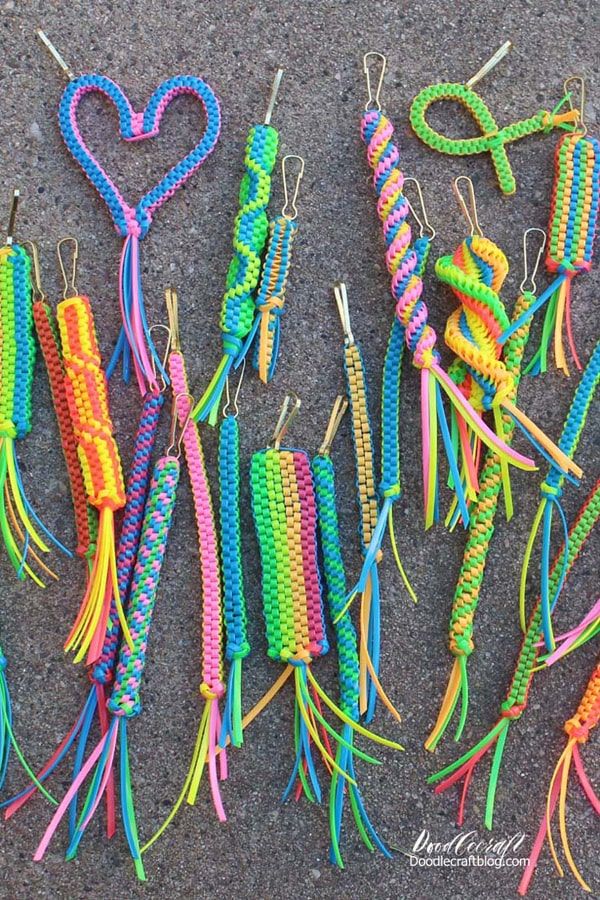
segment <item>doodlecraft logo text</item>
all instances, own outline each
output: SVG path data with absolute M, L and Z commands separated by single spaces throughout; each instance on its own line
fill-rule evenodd
M 519 832 L 503 839 L 481 839 L 476 831 L 459 832 L 446 842 L 435 841 L 428 830 L 424 829 L 419 835 L 410 851 L 404 851 L 409 858 L 411 867 L 427 868 L 434 867 L 447 868 L 477 867 L 502 868 L 524 868 L 528 862 L 528 857 L 520 856 L 518 852 L 525 840 L 525 833 Z

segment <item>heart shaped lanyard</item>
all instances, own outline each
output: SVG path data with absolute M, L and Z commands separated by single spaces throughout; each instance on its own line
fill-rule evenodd
M 194 173 L 213 151 L 220 134 L 221 120 L 219 101 L 209 85 L 198 77 L 182 75 L 167 79 L 154 90 L 143 112 L 136 112 L 121 87 L 107 77 L 93 73 L 76 76 L 43 32 L 37 34 L 69 79 L 59 104 L 59 125 L 66 146 L 105 202 L 117 231 L 124 240 L 119 271 L 119 292 L 122 322 L 122 328 L 107 370 L 109 378 L 121 359 L 124 381 L 129 381 L 132 363 L 141 394 L 157 387 L 156 372 L 166 377 L 162 363 L 154 345 L 147 320 L 142 287 L 139 243 L 148 232 L 155 213 Z M 172 101 L 182 94 L 192 95 L 203 106 L 207 125 L 194 148 L 168 171 L 134 206 L 130 205 L 86 144 L 78 124 L 79 107 L 84 97 L 91 92 L 98 93 L 113 103 L 118 112 L 120 137 L 128 143 L 158 136 L 163 115 Z

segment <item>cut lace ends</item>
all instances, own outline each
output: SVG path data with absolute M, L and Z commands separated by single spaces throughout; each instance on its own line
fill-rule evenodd
M 429 736 L 424 744 L 425 749 L 431 752 L 435 751 L 440 740 L 445 733 L 452 719 L 459 700 L 461 701 L 459 722 L 453 739 L 458 742 L 462 735 L 466 722 L 468 712 L 469 698 L 467 667 L 467 657 L 463 655 L 455 657 L 450 677 L 444 697 L 442 701 L 436 722 Z
M 558 804 L 559 810 L 559 828 L 563 850 L 570 870 L 580 886 L 584 891 L 591 893 L 592 889 L 584 879 L 577 866 L 573 857 L 568 837 L 566 822 L 566 801 L 571 763 L 574 762 L 577 776 L 583 791 L 596 814 L 600 816 L 600 801 L 594 792 L 585 772 L 578 745 L 577 740 L 572 738 L 568 743 L 560 758 L 552 776 L 546 802 L 546 809 L 533 845 L 526 868 L 518 888 L 518 893 L 522 896 L 526 895 L 537 866 L 544 844 L 547 840 L 556 869 L 560 877 L 564 877 L 564 871 L 558 858 L 552 832 L 552 818 Z

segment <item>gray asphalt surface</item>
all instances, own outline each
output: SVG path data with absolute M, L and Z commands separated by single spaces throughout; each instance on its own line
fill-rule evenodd
M 360 62 L 366 49 L 388 54 L 384 106 L 395 122 L 406 171 L 421 178 L 437 234 L 434 256 L 453 251 L 466 229 L 451 191 L 451 178 L 466 172 L 474 178 L 482 227 L 506 252 L 512 265 L 504 296 L 510 307 L 522 278 L 521 239 L 526 226 L 546 226 L 557 134 L 521 140 L 509 150 L 519 189 L 512 200 L 501 197 L 488 158 L 447 159 L 422 146 L 407 127 L 408 101 L 424 86 L 438 80 L 465 81 L 506 38 L 516 47 L 479 89 L 502 125 L 555 106 L 568 73 L 581 72 L 590 80 L 587 119 L 593 134 L 599 109 L 598 4 L 513 1 L 500 3 L 401 2 L 174 2 L 36 3 L 0 2 L 0 183 L 6 203 L 14 185 L 23 193 L 17 236 L 40 242 L 46 289 L 52 299 L 60 297 L 54 245 L 63 234 L 76 234 L 80 243 L 79 287 L 92 298 L 103 352 L 108 355 L 118 329 L 117 272 L 120 243 L 102 203 L 63 147 L 55 112 L 65 82 L 34 36 L 34 27 L 44 27 L 76 72 L 101 71 L 121 84 L 138 110 L 160 80 L 180 72 L 206 76 L 223 103 L 223 133 L 216 153 L 184 189 L 159 212 L 143 247 L 144 289 L 151 321 L 164 318 L 163 291 L 171 283 L 179 289 L 183 343 L 195 391 L 205 385 L 218 359 L 218 320 L 245 141 L 249 124 L 262 119 L 274 69 L 282 64 L 285 74 L 273 122 L 280 131 L 282 152 L 303 154 L 306 163 L 280 370 L 268 391 L 249 377 L 243 389 L 241 418 L 244 469 L 253 450 L 267 443 L 286 389 L 299 391 L 304 404 L 293 431 L 295 443 L 313 452 L 318 447 L 334 397 L 343 387 L 340 333 L 330 284 L 342 276 L 348 285 L 355 334 L 362 344 L 371 385 L 372 411 L 378 407 L 380 371 L 392 313 L 378 224 L 358 127 L 366 93 Z M 73 863 L 64 862 L 66 832 L 62 828 L 41 865 L 30 860 L 51 811 L 39 798 L 0 830 L 0 894 L 3 898 L 180 897 L 334 898 L 514 897 L 519 875 L 512 869 L 414 869 L 400 852 L 391 862 L 367 853 L 350 827 L 346 830 L 343 873 L 328 864 L 327 808 L 278 801 L 292 765 L 291 696 L 287 691 L 249 731 L 244 749 L 230 755 L 230 778 L 223 789 L 229 822 L 218 825 L 204 784 L 196 808 L 186 808 L 147 859 L 148 884 L 137 884 L 121 832 L 108 844 L 98 816 Z M 477 649 L 470 663 L 472 697 L 469 721 L 460 747 L 448 737 L 433 757 L 422 749 L 448 676 L 447 621 L 465 539 L 462 532 L 422 531 L 416 371 L 403 374 L 403 500 L 397 505 L 396 522 L 401 555 L 421 601 L 412 608 L 388 553 L 383 564 L 383 681 L 404 716 L 401 728 L 380 711 L 376 728 L 406 745 L 405 754 L 382 753 L 383 768 L 360 767 L 361 782 L 372 818 L 389 844 L 407 851 L 425 828 L 436 842 L 455 837 L 456 794 L 434 795 L 423 779 L 479 739 L 494 721 L 513 668 L 518 643 L 517 592 L 521 559 L 542 475 L 514 475 L 516 514 L 510 525 L 499 519 L 475 631 Z M 198 567 L 189 491 L 184 477 L 155 616 L 143 690 L 144 713 L 130 728 L 132 767 L 140 831 L 146 837 L 171 807 L 187 769 L 200 715 Z M 75 718 L 88 688 L 86 678 L 62 653 L 62 642 L 84 586 L 80 563 L 55 559 L 62 580 L 43 592 L 15 582 L 5 558 L 1 563 L 0 621 L 19 739 L 33 764 L 42 764 Z M 574 712 L 593 666 L 598 646 L 589 646 L 535 683 L 525 718 L 511 732 L 499 785 L 493 838 L 525 832 L 524 855 L 538 827 L 549 777 L 564 744 L 563 721 Z M 192 101 L 173 104 L 159 140 L 125 147 L 116 138 L 113 113 L 90 98 L 82 116 L 83 128 L 111 174 L 135 198 L 189 147 L 199 116 Z M 67 483 L 43 366 L 38 362 L 33 433 L 18 449 L 28 489 L 45 521 L 72 544 L 74 535 Z M 253 703 L 281 670 L 266 659 L 260 611 L 259 566 L 244 483 L 246 577 L 253 652 L 245 671 L 245 704 Z M 556 440 L 576 382 L 550 372 L 543 380 L 524 382 L 521 405 Z M 350 579 L 360 570 L 351 445 L 346 421 L 334 449 L 346 561 Z M 572 785 L 568 817 L 571 841 L 583 873 L 600 890 L 596 822 L 578 787 Z M 598 534 L 581 558 L 557 615 L 560 626 L 576 622 L 597 598 Z M 591 353 L 600 323 L 597 268 L 574 285 L 574 326 L 583 359 Z M 577 458 L 586 471 L 583 487 L 565 491 L 564 506 L 571 519 L 600 471 L 596 406 Z M 111 383 L 115 427 L 126 466 L 139 404 L 135 389 Z M 560 881 L 545 850 L 530 893 L 531 899 L 580 896 L 571 876 Z M 466 825 L 482 837 L 488 763 L 483 763 L 472 783 Z M 440 333 L 454 301 L 429 273 L 426 292 L 433 323 Z M 435 121 L 454 134 L 474 132 L 452 106 Z M 316 666 L 319 677 L 335 692 L 334 653 Z M 592 784 L 600 777 L 595 739 L 583 751 Z M 203 433 L 211 474 L 215 475 L 216 435 L 206 428 Z M 22 773 L 13 761 L 5 790 L 22 786 Z M 52 783 L 60 795 L 70 782 L 68 765 Z M 281 203 L 281 178 L 276 173 L 272 210 Z

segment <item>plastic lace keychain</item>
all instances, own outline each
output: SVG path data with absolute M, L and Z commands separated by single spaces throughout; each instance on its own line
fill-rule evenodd
M 123 380 L 129 381 L 131 365 L 134 369 L 141 394 L 156 386 L 155 372 L 161 368 L 161 361 L 153 342 L 147 320 L 141 279 L 140 242 L 148 232 L 154 216 L 161 206 L 197 171 L 214 149 L 219 138 L 221 123 L 219 102 L 209 85 L 197 76 L 180 75 L 167 79 L 154 90 L 143 112 L 136 112 L 122 89 L 108 77 L 93 73 L 76 77 L 57 50 L 41 30 L 37 34 L 69 80 L 59 104 L 59 124 L 66 146 L 107 205 L 116 230 L 123 239 L 119 276 L 119 292 L 122 322 L 122 329 L 106 373 L 110 376 L 122 358 Z M 94 156 L 82 136 L 78 122 L 79 107 L 83 98 L 90 93 L 97 93 L 112 103 L 118 112 L 120 137 L 129 142 L 144 140 L 158 135 L 164 113 L 174 99 L 182 95 L 191 95 L 201 104 L 206 118 L 206 126 L 194 148 L 168 171 L 135 205 L 131 206 Z
M 519 720 L 527 708 L 532 681 L 536 671 L 539 652 L 538 643 L 541 625 L 541 602 L 539 598 L 532 611 L 519 653 L 515 669 L 506 698 L 501 706 L 499 719 L 485 736 L 457 760 L 428 778 L 428 783 L 442 782 L 435 787 L 436 793 L 443 792 L 463 779 L 463 784 L 457 819 L 459 825 L 463 824 L 466 796 L 477 764 L 495 746 L 488 785 L 485 815 L 485 827 L 492 830 L 496 790 L 505 746 L 511 724 Z M 567 579 L 586 541 L 600 518 L 600 479 L 592 489 L 569 532 L 568 557 L 565 565 L 563 561 L 563 548 L 556 554 L 550 577 L 551 586 L 554 591 Z
M 426 527 L 431 527 L 438 514 L 438 425 L 442 439 L 442 445 L 451 471 L 458 471 L 457 451 L 452 441 L 441 394 L 448 397 L 460 421 L 465 420 L 483 442 L 504 456 L 508 462 L 521 468 L 533 469 L 533 462 L 505 445 L 483 421 L 441 366 L 436 333 L 428 323 L 428 310 L 422 296 L 423 284 L 417 273 L 419 258 L 412 245 L 412 233 L 408 219 L 408 204 L 403 193 L 404 175 L 399 165 L 400 153 L 393 139 L 394 127 L 381 108 L 380 96 L 387 59 L 380 53 L 367 53 L 362 61 L 367 80 L 368 100 L 361 120 L 361 134 L 367 149 L 367 158 L 373 173 L 373 185 L 378 199 L 377 208 L 387 248 L 385 258 L 391 278 L 391 292 L 396 304 L 395 314 L 403 329 L 405 344 L 410 351 L 412 364 L 421 371 L 421 417 L 423 488 Z M 371 84 L 371 58 L 378 58 L 381 67 L 377 87 L 374 93 Z M 463 456 L 469 452 L 466 427 L 460 435 Z M 466 525 L 468 521 L 467 509 L 462 508 Z M 457 488 L 461 479 L 452 478 Z
M 449 286 L 459 302 L 459 307 L 450 314 L 445 328 L 445 341 L 457 358 L 448 372 L 457 387 L 481 415 L 490 410 L 493 414 L 496 434 L 499 438 L 503 433 L 502 413 L 507 413 L 538 452 L 568 475 L 581 478 L 582 470 L 555 444 L 514 403 L 515 378 L 501 357 L 503 348 L 500 337 L 510 323 L 500 292 L 508 271 L 508 262 L 502 250 L 483 234 L 478 219 L 472 180 L 465 175 L 454 180 L 453 188 L 470 228 L 470 235 L 463 240 L 453 255 L 438 258 L 435 268 L 437 278 Z M 462 442 L 463 470 L 468 492 L 474 499 L 476 495 L 478 462 L 481 448 L 479 435 L 471 430 L 459 412 L 454 411 L 459 435 L 466 435 Z M 501 463 L 502 483 L 507 519 L 512 518 L 513 506 L 507 459 Z M 459 187 L 460 181 L 467 181 L 469 202 L 465 201 Z
M 454 658 L 454 664 L 436 723 L 425 744 L 426 749 L 433 751 L 446 730 L 460 701 L 460 716 L 454 740 L 460 740 L 467 719 L 469 691 L 467 665 L 474 648 L 473 635 L 475 617 L 484 581 L 487 560 L 495 529 L 495 522 L 502 485 L 502 460 L 493 450 L 487 450 L 479 477 L 479 493 L 471 505 L 468 535 L 454 596 L 449 626 L 449 649 Z M 513 320 L 535 302 L 536 285 L 535 278 L 545 245 L 546 235 L 541 229 L 528 228 L 523 235 L 524 276 L 513 312 Z M 523 356 L 529 338 L 531 319 L 527 319 L 504 346 L 504 360 L 508 371 L 515 380 L 511 397 L 514 402 L 520 379 Z M 502 417 L 502 437 L 508 445 L 512 442 L 516 426 L 514 420 L 505 412 Z M 530 272 L 528 265 L 528 236 L 534 233 L 541 235 L 536 259 Z
M 33 325 L 31 265 L 27 251 L 13 240 L 19 193 L 17 189 L 13 195 L 6 242 L 0 250 L 0 530 L 2 541 L 13 569 L 20 580 L 30 579 L 40 587 L 46 586 L 29 561 L 51 578 L 58 578 L 45 564 L 38 553 L 50 553 L 49 541 L 68 556 L 72 555 L 51 533 L 41 521 L 26 496 L 17 456 L 17 441 L 24 439 L 32 428 L 32 388 L 36 351 Z
M 267 210 L 271 192 L 271 174 L 276 162 L 279 138 L 278 132 L 270 123 L 283 71 L 278 68 L 274 81 L 264 123 L 252 126 L 247 136 L 244 160 L 244 171 L 239 194 L 239 209 L 235 219 L 233 237 L 233 257 L 228 268 L 222 305 L 220 323 L 223 348 L 223 356 L 204 394 L 193 411 L 194 419 L 216 423 L 220 400 L 227 376 L 243 349 L 245 340 L 252 327 L 255 311 L 255 293 L 259 283 L 261 268 L 261 259 L 267 239 L 269 228 Z
M 77 445 L 70 414 L 65 385 L 65 376 L 62 350 L 55 312 L 48 301 L 42 285 L 39 250 L 35 243 L 27 242 L 31 257 L 33 276 L 32 282 L 33 298 L 32 312 L 37 337 L 45 364 L 71 491 L 77 538 L 76 554 L 86 560 L 90 569 L 90 560 L 94 552 L 97 534 L 97 512 L 87 501 L 81 467 L 77 453 Z
M 382 378 L 381 425 L 381 474 L 379 493 L 381 500 L 378 519 L 366 553 L 360 583 L 364 583 L 367 574 L 374 564 L 381 549 L 386 530 L 389 530 L 392 549 L 398 570 L 411 599 L 416 603 L 417 598 L 404 570 L 396 544 L 393 520 L 393 505 L 401 498 L 400 457 L 400 409 L 402 364 L 406 339 L 405 329 L 399 318 L 395 317 L 392 324 L 385 357 Z M 420 232 L 408 252 L 415 260 L 414 273 L 421 279 L 426 266 L 435 232 L 428 220 L 421 186 L 417 179 L 404 178 L 403 190 L 411 182 L 415 184 L 423 220 L 421 220 L 405 194 L 403 203 L 396 219 L 399 233 L 403 230 L 409 211 L 418 223 Z M 400 303 L 412 303 L 419 288 L 413 278 L 409 276 L 400 282 L 396 295 Z
M 269 227 L 269 237 L 263 262 L 260 281 L 255 299 L 256 313 L 253 325 L 235 366 L 243 362 L 250 347 L 254 344 L 252 361 L 261 381 L 266 384 L 274 377 L 280 350 L 281 317 L 284 311 L 285 296 L 292 256 L 292 246 L 298 226 L 297 220 L 298 212 L 296 204 L 305 166 L 304 160 L 301 156 L 287 155 L 282 159 L 281 165 L 284 194 L 284 205 L 280 214 L 271 221 Z M 293 191 L 289 191 L 287 168 L 291 160 L 295 160 L 298 167 Z
M 133 573 L 127 616 L 129 630 L 133 639 L 133 651 L 124 640 L 119 652 L 114 681 L 107 704 L 110 720 L 106 732 L 81 767 L 55 813 L 34 855 L 35 862 L 42 860 L 56 830 L 87 778 L 91 776 L 91 782 L 66 853 L 67 860 L 75 858 L 80 843 L 111 781 L 117 756 L 119 760 L 120 797 L 121 815 L 126 838 L 138 877 L 145 880 L 137 827 L 131 780 L 128 744 L 128 720 L 140 714 L 142 708 L 140 693 L 146 659 L 147 644 L 158 587 L 172 520 L 180 471 L 181 436 L 177 437 L 177 411 L 174 397 L 170 442 L 166 452 L 155 464 L 145 506 L 137 556 Z
M 560 591 L 561 581 L 555 591 L 550 590 L 549 577 L 552 531 L 554 512 L 558 514 L 564 537 L 564 555 L 565 561 L 568 553 L 567 521 L 560 502 L 566 476 L 557 466 L 552 465 L 540 488 L 541 497 L 526 547 L 522 566 L 520 588 L 520 614 L 521 628 L 525 632 L 525 615 L 527 577 L 537 535 L 541 531 L 540 587 L 543 637 L 547 651 L 552 652 L 555 648 L 552 620 L 552 612 Z M 576 453 L 600 379 L 600 340 L 595 348 L 576 388 L 563 429 L 559 444 L 566 455 L 572 459 Z
M 334 294 L 344 334 L 344 368 L 351 416 L 359 516 L 359 535 L 364 562 L 359 580 L 349 595 L 348 606 L 357 594 L 361 594 L 360 613 L 360 657 L 359 708 L 367 723 L 373 719 L 378 693 L 397 718 L 398 714 L 389 702 L 379 681 L 381 630 L 379 564 L 382 554 L 376 528 L 385 526 L 386 518 L 380 519 L 376 484 L 374 450 L 368 405 L 368 395 L 365 369 L 361 350 L 354 338 L 351 326 L 346 285 L 338 281 L 334 286 Z
M 63 300 L 58 303 L 56 313 L 65 371 L 65 389 L 88 503 L 98 511 L 98 535 L 92 566 L 85 593 L 73 626 L 65 643 L 65 650 L 75 652 L 74 662 L 85 660 L 89 666 L 97 661 L 101 653 L 106 632 L 111 604 L 113 598 L 126 641 L 132 646 L 119 592 L 115 548 L 114 513 L 125 505 L 125 495 L 119 450 L 113 435 L 114 430 L 109 409 L 107 380 L 102 365 L 90 302 L 87 297 L 78 293 L 76 285 L 78 242 L 69 236 L 58 242 L 57 253 L 64 280 Z M 64 243 L 73 243 L 72 269 L 69 276 L 61 254 Z
M 151 462 L 164 395 L 162 391 L 152 390 L 145 396 L 134 444 L 132 461 L 127 481 L 126 500 L 117 550 L 117 574 L 121 604 L 126 610 L 141 536 L 142 522 L 151 477 Z M 97 718 L 102 737 L 108 731 L 108 715 L 106 707 L 110 688 L 114 680 L 121 635 L 121 627 L 113 597 L 102 650 L 98 661 L 87 670 L 91 686 L 81 713 L 45 765 L 37 775 L 38 782 L 45 782 L 71 750 L 76 747 L 72 778 L 76 780 L 84 761 L 91 731 Z M 0 805 L 5 809 L 5 818 L 9 819 L 36 793 L 37 781 Z M 107 836 L 112 838 L 116 829 L 114 780 L 111 773 L 106 789 Z M 69 839 L 74 837 L 77 820 L 77 794 L 69 805 Z M 83 487 L 83 476 L 80 469 L 79 478 Z
M 537 373 L 546 371 L 549 344 L 553 333 L 554 353 L 556 366 L 569 376 L 569 370 L 563 345 L 562 330 L 565 322 L 571 355 L 578 369 L 582 370 L 573 335 L 571 320 L 571 286 L 575 275 L 591 270 L 600 199 L 600 144 L 596 138 L 588 136 L 584 118 L 585 86 L 584 79 L 572 75 L 565 83 L 565 92 L 571 82 L 579 82 L 581 95 L 577 126 L 574 133 L 562 137 L 557 148 L 555 160 L 555 172 L 549 226 L 549 242 L 546 264 L 548 271 L 554 278 L 549 286 L 538 299 L 535 306 L 504 332 L 501 340 L 506 340 L 514 328 L 519 326 L 525 315 L 531 315 L 548 302 L 540 346 L 526 370 Z
M 529 135 L 567 127 L 577 119 L 572 109 L 560 114 L 560 110 L 569 98 L 564 96 L 552 112 L 541 110 L 529 118 L 500 128 L 485 102 L 473 89 L 478 82 L 502 60 L 512 47 L 511 41 L 506 41 L 478 72 L 465 83 L 439 83 L 423 89 L 413 100 L 410 109 L 410 123 L 415 134 L 428 146 L 440 153 L 456 156 L 468 156 L 489 151 L 500 189 L 503 193 L 509 195 L 516 191 L 516 183 L 508 157 L 506 145 Z M 440 101 L 454 101 L 459 103 L 474 119 L 481 132 L 480 136 L 469 138 L 450 138 L 435 131 L 429 124 L 426 117 L 431 106 Z
M 224 619 L 226 628 L 225 656 L 230 665 L 223 722 L 219 743 L 223 749 L 228 741 L 237 748 L 243 745 L 242 707 L 242 661 L 251 653 L 247 630 L 247 616 L 243 569 L 240 512 L 240 431 L 238 422 L 239 412 L 238 402 L 245 368 L 243 363 L 235 392 L 231 398 L 228 378 L 225 385 L 226 399 L 219 434 L 220 537 Z
M 342 778 L 350 788 L 355 786 L 355 780 L 338 763 L 337 747 L 346 747 L 350 753 L 370 762 L 372 758 L 351 744 L 328 723 L 321 711 L 321 701 L 332 712 L 342 726 L 347 724 L 353 731 L 387 746 L 401 749 L 400 745 L 372 733 L 350 717 L 329 698 L 313 674 L 313 662 L 328 651 L 317 557 L 316 536 L 317 513 L 314 487 L 308 455 L 303 451 L 281 447 L 288 428 L 300 405 L 299 397 L 287 395 L 270 447 L 253 454 L 251 465 L 252 507 L 261 556 L 263 607 L 269 658 L 284 663 L 286 670 L 256 707 L 262 710 L 293 672 L 295 687 L 294 741 L 295 747 L 295 762 L 283 799 L 289 797 L 298 778 L 308 799 L 321 801 L 321 789 L 313 754 L 314 746 L 330 773 Z M 319 734 L 319 726 L 325 730 L 337 749 L 330 751 Z
M 333 408 L 323 443 L 312 461 L 312 469 L 317 510 L 318 531 L 321 548 L 328 610 L 333 621 L 338 657 L 338 676 L 340 696 L 340 709 L 353 722 L 359 722 L 359 660 L 357 636 L 346 601 L 347 590 L 337 511 L 334 467 L 330 454 L 331 446 L 348 405 L 346 398 L 338 396 Z M 366 847 L 372 851 L 377 847 L 386 857 L 391 857 L 391 853 L 379 837 L 367 814 L 357 783 L 352 750 L 354 739 L 352 727 L 344 722 L 341 735 L 344 742 L 338 745 L 336 760 L 339 769 L 346 773 L 346 779 L 340 777 L 336 771 L 332 771 L 329 803 L 330 843 L 330 861 L 344 868 L 340 847 L 345 798 L 349 799 L 354 822 Z M 348 777 L 355 783 L 348 783 Z
M 550 781 L 546 804 L 546 810 L 527 862 L 526 868 L 517 891 L 522 895 L 526 894 L 546 839 L 558 873 L 563 878 L 564 872 L 558 858 L 552 832 L 552 818 L 558 804 L 559 810 L 559 828 L 563 850 L 569 868 L 582 889 L 591 893 L 591 889 L 582 876 L 573 857 L 568 836 L 566 818 L 566 805 L 569 777 L 573 762 L 578 781 L 586 798 L 596 814 L 600 816 L 600 800 L 594 791 L 585 770 L 579 747 L 587 743 L 591 732 L 600 722 L 600 663 L 597 663 L 592 674 L 575 715 L 564 723 L 564 729 L 568 738 L 567 744 L 560 756 Z
M 182 436 L 181 440 L 192 490 L 197 532 L 201 578 L 202 626 L 201 656 L 202 660 L 202 680 L 199 690 L 204 706 L 190 765 L 181 792 L 168 816 L 140 852 L 145 853 L 165 831 L 176 815 L 184 800 L 191 806 L 195 805 L 203 774 L 207 767 L 214 808 L 220 821 L 227 820 L 220 793 L 219 782 L 227 777 L 227 753 L 218 751 L 221 728 L 220 704 L 226 692 L 224 680 L 222 635 L 223 611 L 218 540 L 212 499 L 198 427 L 191 417 L 193 399 L 189 391 L 186 368 L 180 342 L 177 294 L 174 289 L 167 289 L 166 298 L 171 338 L 167 367 L 172 387 L 176 397 L 176 405 Z

